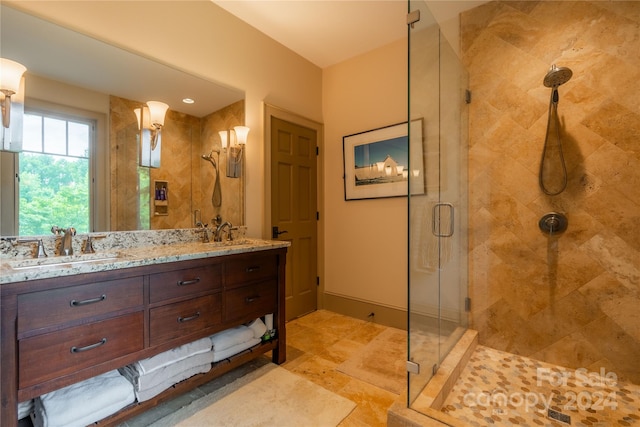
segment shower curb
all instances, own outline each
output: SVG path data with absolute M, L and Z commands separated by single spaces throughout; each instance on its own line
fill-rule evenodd
M 403 393 L 388 410 L 387 419 L 387 426 L 394 427 L 440 426 L 444 425 L 465 427 L 465 424 L 451 416 L 440 411 L 443 404 L 448 394 L 452 389 L 473 353 L 478 343 L 478 332 L 474 330 L 467 330 L 445 358 L 435 374 L 411 405 L 411 407 L 407 407 L 407 392 Z

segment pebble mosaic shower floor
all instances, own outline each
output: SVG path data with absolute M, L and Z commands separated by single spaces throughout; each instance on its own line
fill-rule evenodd
M 478 345 L 442 407 L 442 411 L 472 426 L 500 425 L 505 426 L 560 426 L 564 425 L 579 426 L 640 426 L 640 386 L 618 381 L 614 372 L 593 372 L 564 368 Z M 549 409 L 557 414 L 555 419 L 550 418 Z

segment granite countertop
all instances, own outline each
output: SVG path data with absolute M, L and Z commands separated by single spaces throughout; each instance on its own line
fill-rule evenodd
M 0 258 L 0 284 L 5 284 L 23 281 L 57 277 L 134 267 L 163 263 L 259 251 L 291 246 L 289 241 L 275 241 L 243 238 L 236 241 L 216 243 L 188 242 L 182 242 L 160 245 L 142 246 L 127 248 L 97 250 L 94 254 L 80 254 L 69 256 L 50 256 L 46 258 Z

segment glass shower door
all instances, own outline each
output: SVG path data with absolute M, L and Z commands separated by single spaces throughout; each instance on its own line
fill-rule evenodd
M 467 168 L 466 163 L 467 139 L 467 77 L 455 51 L 450 45 L 424 1 L 410 1 L 409 6 L 410 18 L 417 19 L 409 28 L 409 100 L 410 140 L 409 251 L 409 363 L 408 406 L 412 405 L 450 350 L 467 328 L 467 252 L 466 229 L 467 207 L 466 196 Z

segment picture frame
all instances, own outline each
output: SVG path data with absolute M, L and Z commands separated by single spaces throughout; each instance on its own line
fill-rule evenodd
M 411 120 L 411 125 L 405 122 L 379 128 L 343 137 L 344 180 L 345 196 L 346 201 L 352 200 L 397 197 L 406 197 L 411 187 L 411 194 L 424 194 L 426 186 L 423 155 L 424 151 L 423 123 L 422 119 Z

